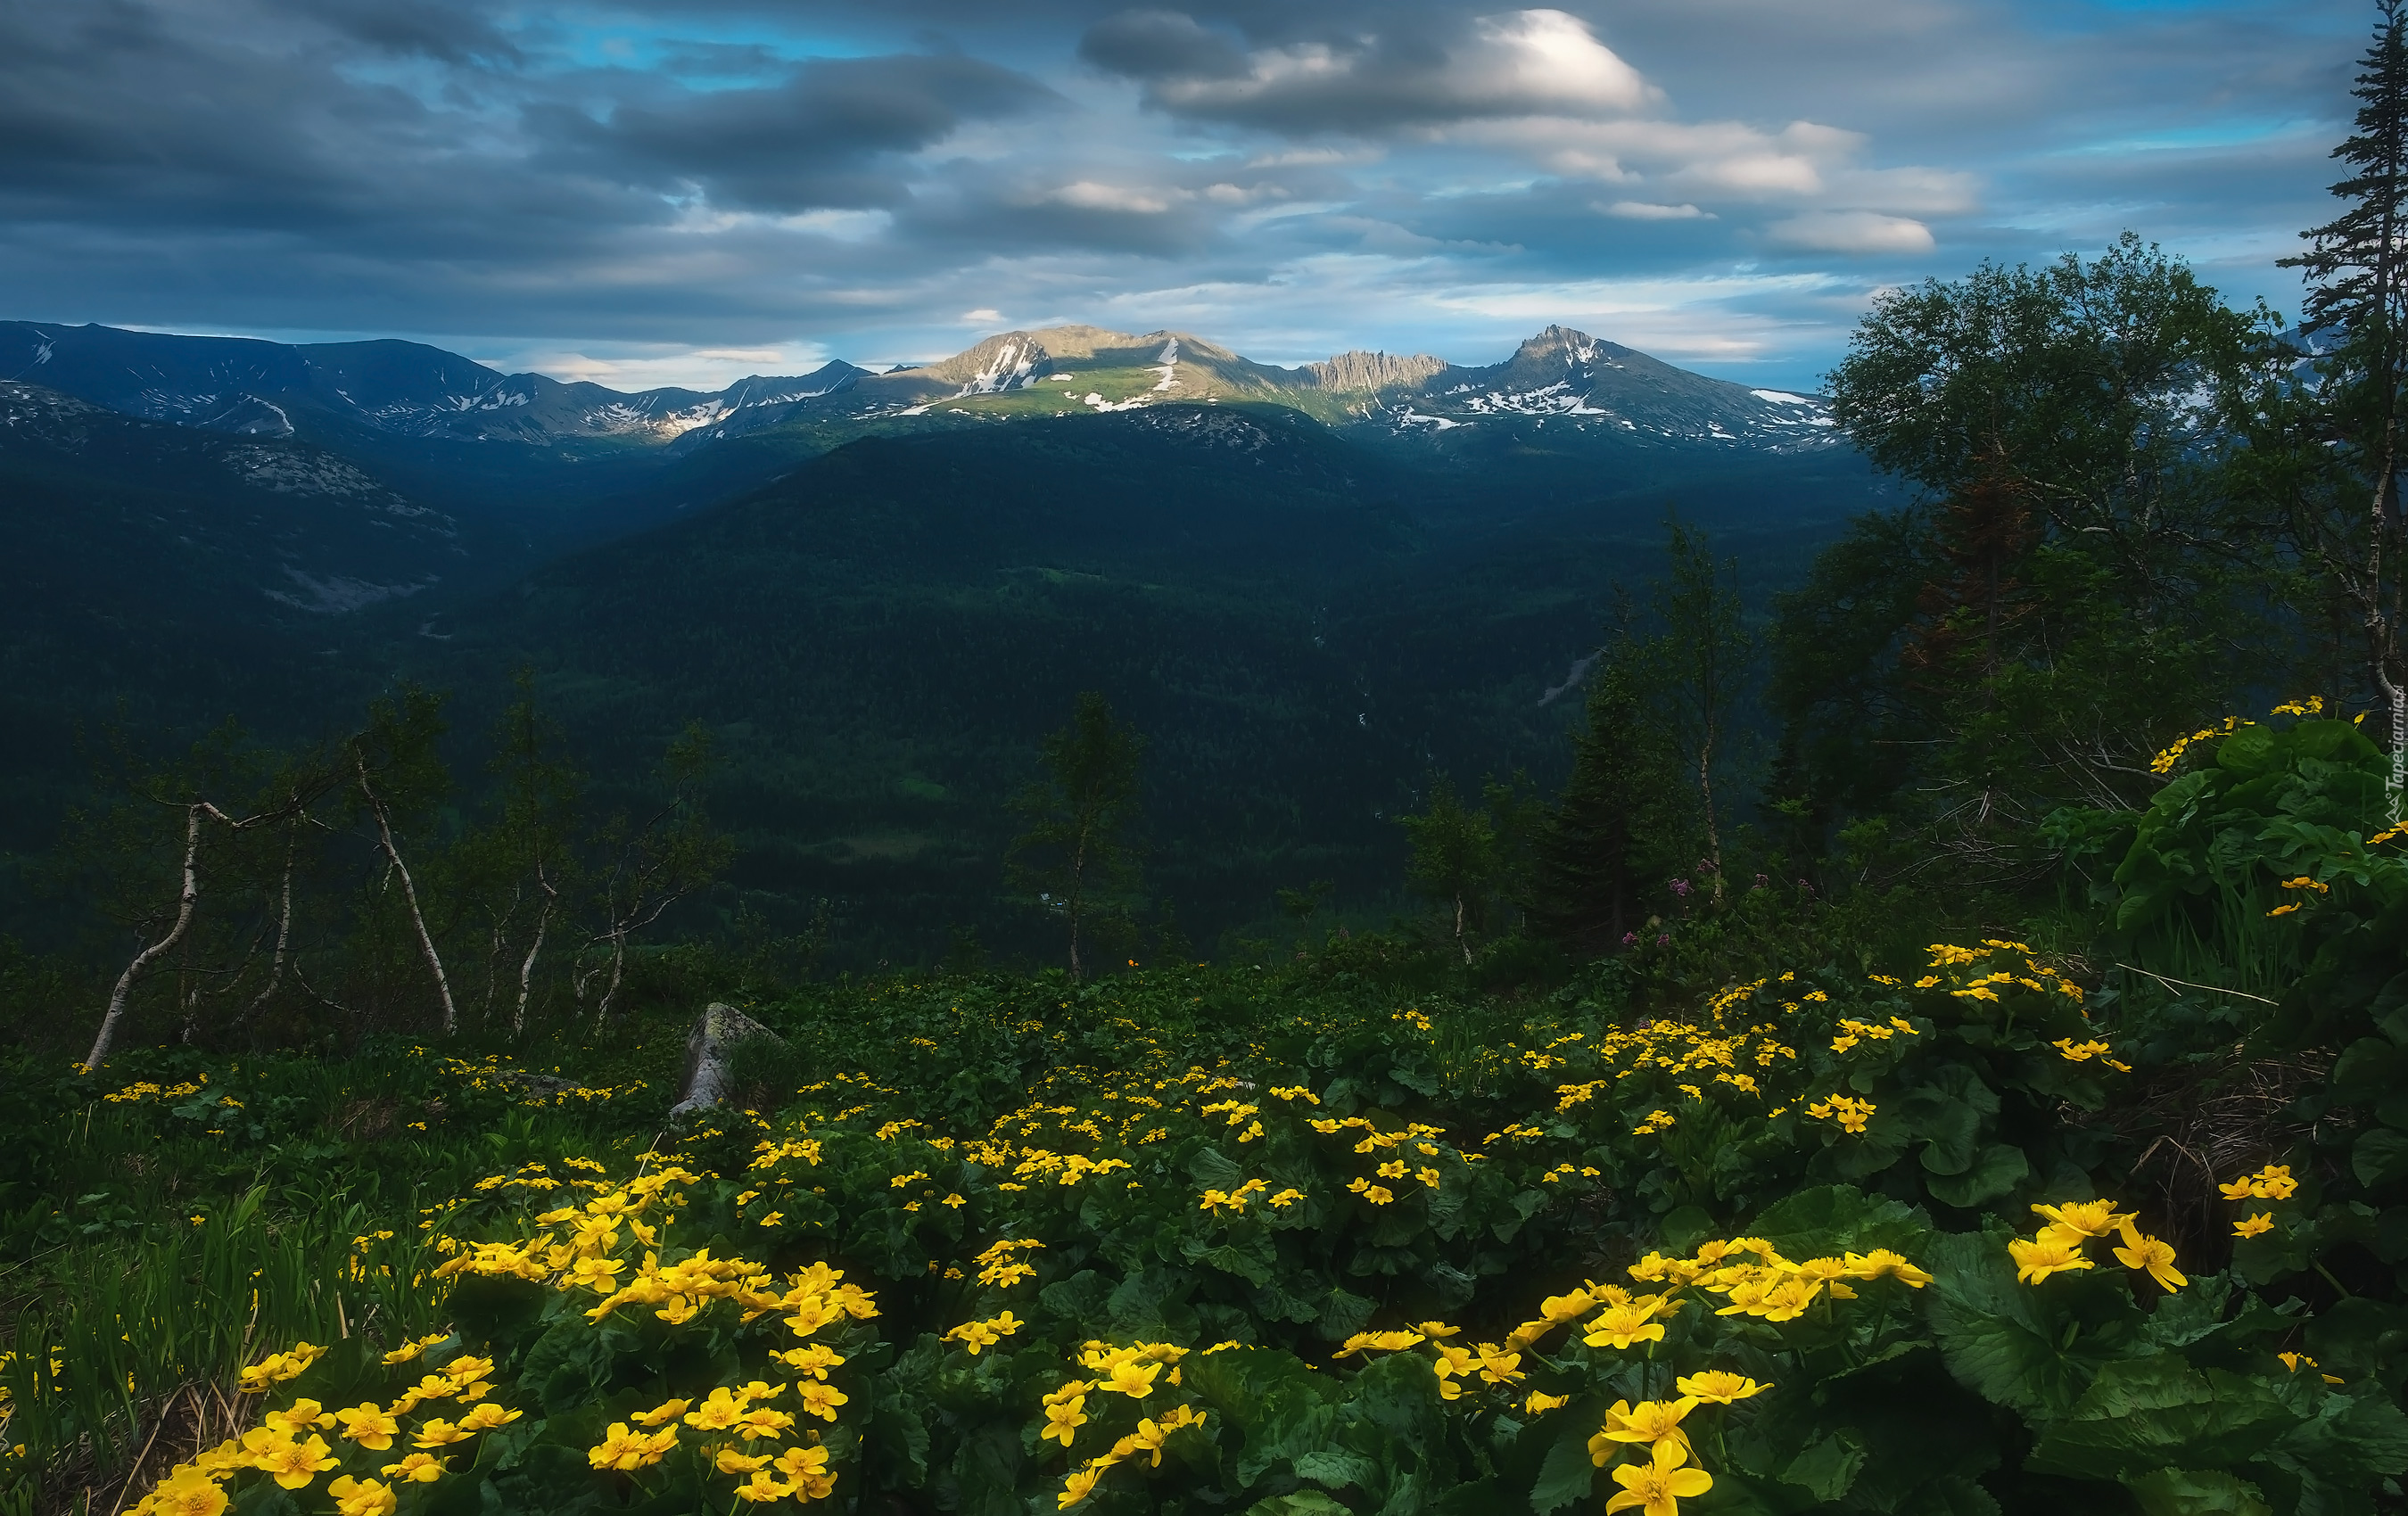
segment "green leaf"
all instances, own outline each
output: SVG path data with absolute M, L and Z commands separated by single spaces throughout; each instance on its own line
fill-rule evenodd
M 1924 1266 L 1935 1276 L 1927 1292 L 1926 1311 L 1952 1377 L 1985 1399 L 2028 1414 L 2051 1412 L 2071 1404 L 2082 1391 L 2082 1374 L 2058 1351 L 2058 1323 L 2047 1312 L 2038 1293 L 2018 1284 L 2000 1234 L 1951 1234 L 1931 1239 Z
M 1535 1516 L 1547 1516 L 1567 1505 L 1589 1496 L 1598 1471 L 1587 1448 L 1588 1435 L 1584 1429 L 1597 1419 L 1593 1416 L 1565 1419 L 1565 1426 L 1548 1451 L 1530 1494 L 1530 1505 Z
M 1297 1478 L 1333 1489 L 1368 1486 L 1374 1479 L 1378 1470 L 1368 1458 L 1340 1449 L 1323 1448 L 1298 1454 L 1291 1462 Z
M 2408 1135 L 2387 1127 L 2375 1127 L 2362 1133 L 2352 1147 L 2351 1169 L 2362 1185 L 2372 1188 L 2391 1183 L 2408 1175 Z
M 1808 1446 L 1781 1471 L 1783 1481 L 1803 1487 L 1822 1502 L 1834 1502 L 1845 1495 L 1866 1460 L 1866 1449 L 1852 1432 L 1842 1428 Z
M 2199 1370 L 2172 1352 L 2147 1358 L 2109 1363 L 2069 1413 L 2051 1423 L 2026 1465 L 2031 1471 L 2131 1480 L 2165 1466 L 2212 1468 L 2243 1465 L 2300 1422 L 2299 1414 L 2262 1381 L 2218 1369 Z
M 2257 1487 L 2228 1472 L 2189 1470 L 2165 1467 L 2124 1480 L 2148 1516 L 2272 1516 Z
M 1321 1491 L 1307 1489 L 1262 1499 L 1247 1509 L 1246 1516 L 1347 1516 L 1349 1508 Z
M 2278 1460 L 2329 1484 L 2363 1489 L 2378 1480 L 2408 1472 L 2408 1416 L 2380 1393 L 2351 1396 L 2338 1394 L 2325 1395 L 2316 1417 L 2300 1424 L 2277 1445 Z
M 1864 1251 L 1885 1247 L 1905 1251 L 1917 1246 L 1928 1228 L 1928 1220 L 1916 1209 L 1886 1196 L 1869 1196 L 1854 1186 L 1833 1185 L 1800 1190 L 1761 1211 L 1749 1230 L 1792 1258 L 1832 1256 L 1848 1251 Z
M 2002 1143 L 1985 1147 L 1966 1172 L 1952 1176 L 1932 1175 L 1926 1179 L 1926 1189 L 1936 1198 L 1949 1205 L 1969 1209 L 2008 1194 L 2028 1178 L 2031 1169 L 2021 1148 Z

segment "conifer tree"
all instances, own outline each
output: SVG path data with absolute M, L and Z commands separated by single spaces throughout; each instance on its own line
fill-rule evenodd
M 2390 799 L 2394 817 L 2400 816 L 2408 754 L 2408 675 L 2401 646 L 2402 525 L 2399 474 L 2403 381 L 2408 381 L 2403 318 L 2408 312 L 2408 0 L 2377 0 L 2378 21 L 2356 82 L 2356 133 L 2333 150 L 2354 172 L 2330 191 L 2350 207 L 2340 218 L 2302 234 L 2312 250 L 2284 263 L 2304 269 L 2311 285 L 2304 306 L 2303 329 L 2339 337 L 2322 365 L 2326 401 L 2336 437 L 2353 457 L 2366 506 L 2352 529 L 2345 508 L 2339 532 L 2319 534 L 2309 546 L 2362 622 L 2369 674 L 2389 707 L 2391 739 Z
M 1529 919 L 1537 932 L 1586 953 L 1615 951 L 1641 919 L 1650 886 L 1672 865 L 1688 834 L 1683 801 L 1687 786 L 1674 744 L 1646 701 L 1633 646 L 1625 638 L 1600 655 L 1591 673 L 1584 726 L 1575 738 L 1570 776 L 1535 838 Z

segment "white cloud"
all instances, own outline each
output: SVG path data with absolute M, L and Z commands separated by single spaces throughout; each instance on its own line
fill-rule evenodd
M 962 313 L 956 320 L 963 324 L 993 326 L 1005 324 L 1005 318 L 999 310 L 989 307 L 982 307 Z
M 1800 250 L 1847 254 L 1892 254 L 1929 252 L 1936 245 L 1929 228 L 1918 220 L 1862 210 L 1811 211 L 1774 222 L 1768 230 L 1776 241 Z
M 1637 112 L 1661 97 L 1641 73 L 1595 36 L 1584 21 L 1564 11 L 1541 8 L 1477 18 L 1432 54 L 1424 46 L 1396 47 L 1377 34 L 1342 43 L 1317 41 L 1252 50 L 1237 68 L 1175 65 L 1149 71 L 1148 99 L 1176 114 L 1306 129 L 1375 132 L 1408 124 L 1548 113 L 1587 118 Z
M 1712 215 L 1693 204 L 1670 205 L 1638 201 L 1624 200 L 1598 206 L 1604 214 L 1620 219 L 1642 221 L 1668 221 L 1714 219 Z
M 1081 179 L 1048 191 L 1039 197 L 1042 201 L 1085 210 L 1097 210 L 1126 214 L 1158 215 L 1170 209 L 1174 198 L 1186 198 L 1182 192 L 1147 189 Z

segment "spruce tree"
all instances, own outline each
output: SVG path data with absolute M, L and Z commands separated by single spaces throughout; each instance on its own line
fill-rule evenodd
M 1689 836 L 1688 788 L 1676 747 L 1648 701 L 1632 643 L 1624 638 L 1600 655 L 1591 674 L 1584 727 L 1575 738 L 1571 775 L 1535 838 L 1529 920 L 1538 932 L 1584 953 L 1615 952 L 1645 916 L 1645 902 L 1681 855 Z
M 2283 263 L 2304 269 L 2310 283 L 2302 320 L 2306 332 L 2338 336 L 2321 366 L 2333 435 L 2354 460 L 2365 504 L 2362 515 L 2345 508 L 2337 532 L 2318 534 L 2313 550 L 2363 623 L 2370 676 L 2389 707 L 2392 765 L 2389 791 L 2394 817 L 2400 816 L 2408 755 L 2408 676 L 2401 648 L 2402 524 L 2398 475 L 2403 382 L 2408 379 L 2408 350 L 2403 350 L 2402 318 L 2408 311 L 2408 0 L 2377 0 L 2378 24 L 2356 81 L 2356 133 L 2333 150 L 2355 172 L 2331 189 L 2350 207 L 2338 219 L 2302 234 L 2312 250 Z

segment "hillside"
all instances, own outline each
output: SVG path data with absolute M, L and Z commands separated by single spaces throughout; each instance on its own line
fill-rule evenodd
M 514 666 L 534 666 L 606 799 L 632 804 L 668 734 L 698 717 L 721 735 L 719 808 L 744 835 L 737 897 L 789 921 L 833 898 L 915 956 L 957 923 L 1009 937 L 1027 924 L 999 895 L 1006 799 L 1081 688 L 1103 688 L 1152 737 L 1153 882 L 1207 936 L 1260 915 L 1274 888 L 1326 877 L 1362 898 L 1393 889 L 1398 811 L 1414 806 L 1428 770 L 1552 773 L 1571 703 L 1539 703 L 1596 644 L 1614 584 L 1642 580 L 1673 509 L 1749 548 L 1755 585 L 1778 586 L 1879 493 L 1861 462 L 1788 398 L 1769 399 L 1557 328 L 1488 369 L 1354 353 L 1300 369 L 1260 365 L 1193 336 L 1059 328 L 994 336 L 942 363 L 884 374 L 831 365 L 821 394 L 780 379 L 636 395 L 499 374 L 429 347 L 398 342 L 303 346 L 0 324 L 0 362 L 62 386 L 10 385 L 17 418 L 0 459 L 24 550 L 9 571 L 20 718 L 0 838 L 25 851 L 45 847 L 86 768 L 75 734 L 118 725 L 144 751 L 231 715 L 276 742 L 322 732 L 398 675 L 456 692 L 458 743 L 481 739 Z
M 1080 689 L 1101 689 L 1146 736 L 1151 883 L 1204 938 L 1262 914 L 1275 888 L 1326 877 L 1357 898 L 1388 893 L 1402 846 L 1393 818 L 1418 804 L 1428 769 L 1554 772 L 1576 701 L 1541 702 L 1598 639 L 1615 581 L 1637 585 L 1656 557 L 1669 497 L 1650 491 L 1527 511 L 1478 535 L 1420 524 L 1416 479 L 1385 457 L 1287 409 L 1235 404 L 1169 406 L 850 443 L 752 494 L 649 535 L 573 556 L 443 624 L 453 641 L 413 648 L 409 664 L 438 683 L 474 687 L 481 671 L 533 661 L 576 750 L 616 780 L 638 774 L 681 721 L 699 717 L 718 734 L 726 769 L 712 807 L 742 834 L 734 880 L 755 908 L 792 922 L 826 898 L 844 902 L 852 932 L 891 934 L 876 952 L 856 937 L 849 955 L 925 955 L 962 923 L 1008 941 L 1029 924 L 1001 892 L 1006 799 L 1034 767 L 1037 737 L 1063 722 Z M 1764 479 L 1727 480 L 1708 494 L 1758 589 L 1779 582 L 1865 498 L 1866 480 L 1844 454 L 1839 467 L 1751 509 Z

